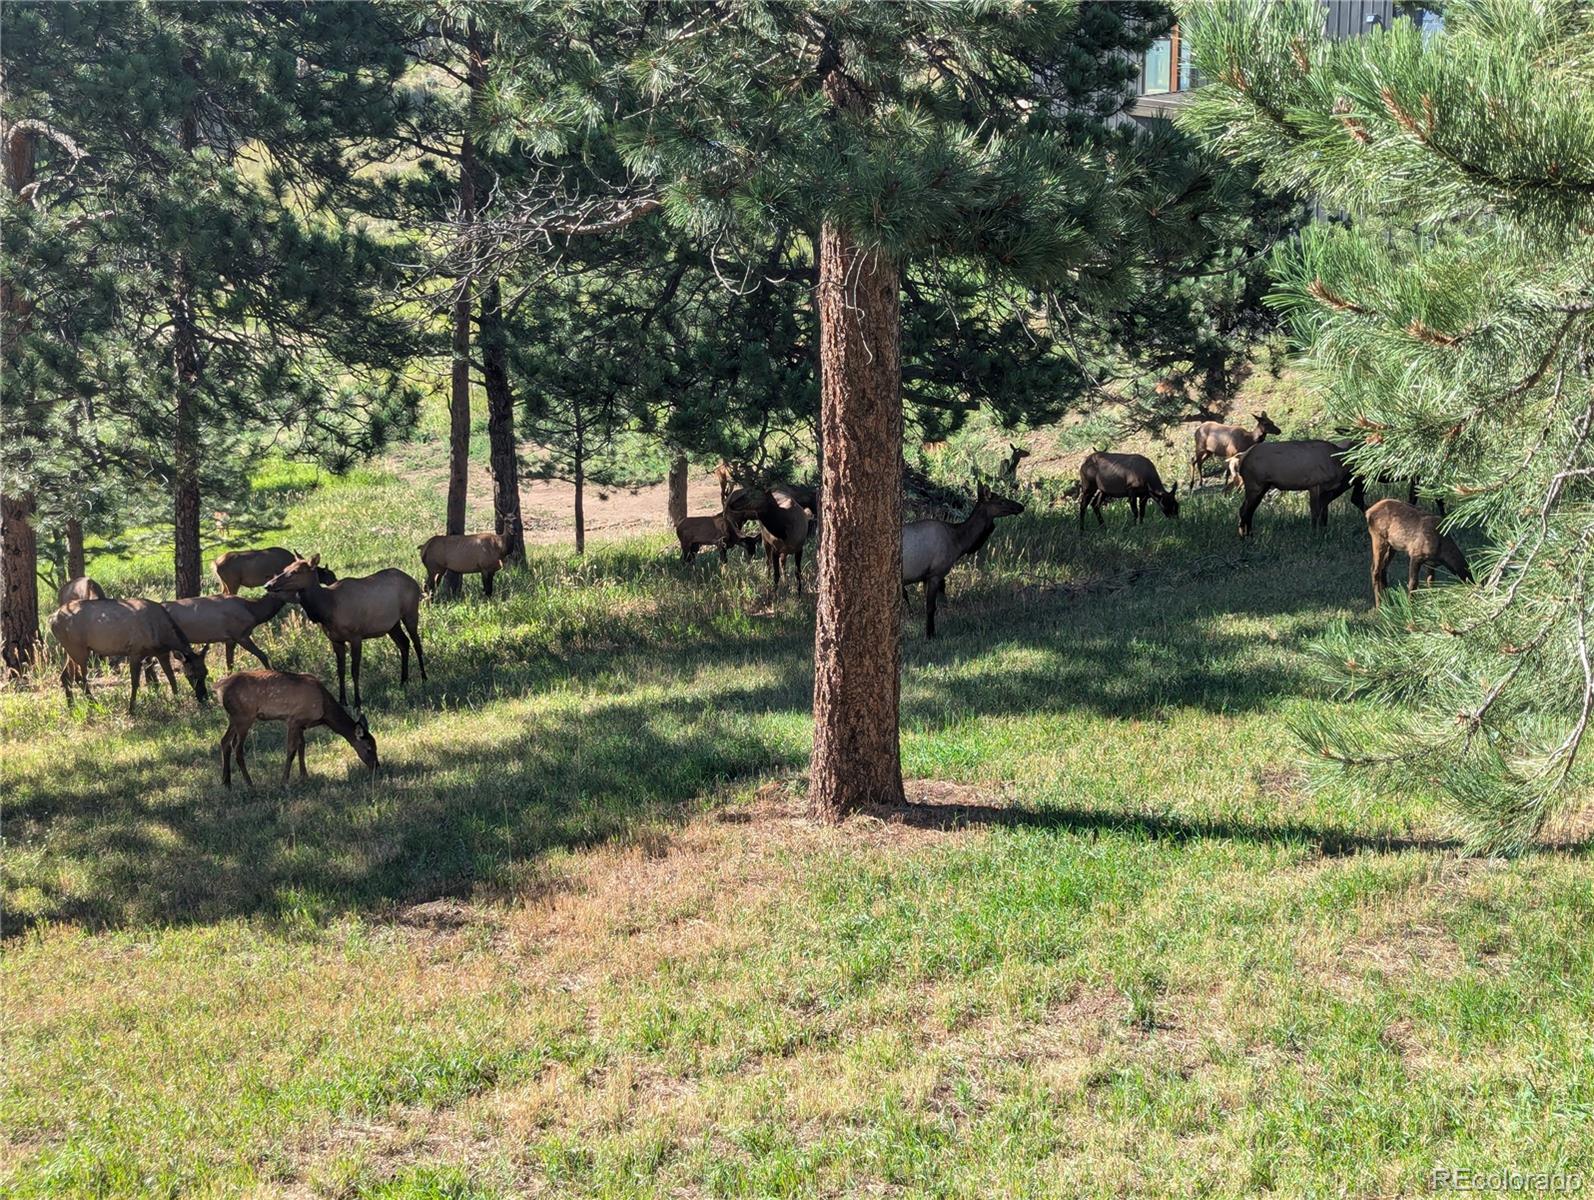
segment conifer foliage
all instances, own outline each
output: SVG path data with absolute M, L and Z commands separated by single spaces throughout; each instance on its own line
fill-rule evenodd
M 1306 347 L 1336 422 L 1363 439 L 1355 460 L 1371 476 L 1420 479 L 1425 492 L 1450 495 L 1449 526 L 1470 531 L 1477 586 L 1436 589 L 1328 639 L 1324 649 L 1330 676 L 1346 695 L 1392 700 L 1416 715 L 1397 724 L 1362 705 L 1299 730 L 1317 756 L 1376 788 L 1440 790 L 1471 848 L 1520 851 L 1590 778 L 1587 742 L 1594 710 L 1594 124 L 1594 6 L 1582 0 L 1450 0 L 1438 30 L 1401 19 L 1388 30 L 1340 43 L 1323 40 L 1321 8 L 1311 2 L 1191 4 L 1184 23 L 1207 86 L 1198 93 L 1187 118 L 1228 155 L 1258 164 L 1265 182 L 1311 194 L 1349 221 L 1314 227 L 1276 261 L 1280 303 Z

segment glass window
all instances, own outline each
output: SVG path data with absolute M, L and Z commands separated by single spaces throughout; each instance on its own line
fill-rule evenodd
M 1179 44 L 1177 90 L 1182 92 L 1190 90 L 1195 84 L 1192 65 L 1190 43 L 1181 38 Z
M 1165 37 L 1154 42 L 1146 52 L 1142 78 L 1142 94 L 1163 94 L 1171 91 L 1172 39 Z

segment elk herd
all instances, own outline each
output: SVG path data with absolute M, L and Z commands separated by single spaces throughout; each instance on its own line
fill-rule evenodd
M 129 714 L 135 711 L 141 677 L 154 687 L 158 665 L 177 696 L 174 658 L 200 704 L 207 703 L 206 655 L 211 645 L 223 645 L 229 673 L 239 646 L 259 660 L 260 669 L 228 674 L 213 690 L 229 722 L 220 744 L 223 782 L 230 786 L 233 761 L 251 784 L 244 751 L 246 734 L 257 721 L 282 721 L 287 730 L 286 782 L 296 757 L 304 776 L 304 731 L 323 725 L 345 739 L 368 769 L 378 767 L 377 747 L 364 716 L 348 712 L 347 675 L 352 674 L 355 710 L 361 710 L 362 643 L 386 636 L 398 649 L 401 684 L 408 685 L 411 648 L 422 681 L 428 676 L 419 625 L 422 584 L 397 567 L 340 580 L 319 558 L 275 547 L 221 554 L 213 563 L 220 594 L 161 602 L 108 596 L 92 578 L 74 578 L 62 588 L 49 627 L 67 657 L 60 679 L 70 708 L 74 681 L 88 697 L 90 656 L 125 664 L 130 678 Z M 1209 458 L 1225 462 L 1227 488 L 1243 489 L 1238 532 L 1247 537 L 1260 502 L 1272 491 L 1307 491 L 1312 525 L 1326 527 L 1328 504 L 1347 491 L 1365 515 L 1372 546 L 1372 589 L 1375 607 L 1382 603 L 1390 560 L 1397 549 L 1408 556 L 1408 592 L 1442 565 L 1463 581 L 1473 577 L 1458 543 L 1439 529 L 1439 517 L 1417 506 L 1414 480 L 1407 499 L 1364 504 L 1364 481 L 1345 462 L 1353 441 L 1267 440 L 1281 431 L 1264 412 L 1256 412 L 1254 430 L 1204 421 L 1195 431 L 1189 478 L 1194 485 Z M 723 565 L 738 547 L 750 558 L 762 546 L 772 599 L 786 570 L 801 596 L 803 549 L 819 531 L 822 513 L 815 489 L 792 484 L 738 485 L 724 464 L 720 466 L 721 512 L 684 518 L 674 526 L 682 557 L 690 563 L 703 548 L 716 550 Z M 982 548 L 1000 518 L 1024 512 L 1023 503 L 992 493 L 983 482 L 964 521 L 914 520 L 901 529 L 902 590 L 924 585 L 926 638 L 935 638 L 938 603 L 954 564 Z M 1142 523 L 1150 501 L 1169 519 L 1180 516 L 1179 484 L 1165 485 L 1152 461 L 1141 454 L 1095 451 L 1084 458 L 1078 472 L 1078 527 L 1083 533 L 1088 510 L 1104 525 L 1103 502 L 1124 498 L 1134 523 Z M 290 605 L 327 635 L 338 667 L 337 698 L 313 675 L 276 671 L 252 635 Z M 480 574 L 487 598 L 513 546 L 505 532 L 434 536 L 418 547 L 429 594 L 446 575 Z M 1014 484 L 1019 461 L 1029 453 L 1015 445 L 996 480 Z M 255 586 L 265 590 L 259 597 L 241 594 Z

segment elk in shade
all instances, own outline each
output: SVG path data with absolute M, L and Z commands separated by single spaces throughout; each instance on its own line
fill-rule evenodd
M 235 758 L 247 784 L 254 785 L 245 761 L 244 743 L 252 726 L 259 721 L 285 721 L 287 754 L 281 782 L 287 783 L 295 757 L 299 763 L 302 779 L 307 777 L 304 733 L 308 729 L 324 725 L 348 741 L 364 765 L 374 771 L 379 765 L 376 745 L 363 715 L 355 720 L 313 675 L 258 670 L 233 674 L 216 684 L 216 698 L 229 716 L 229 725 L 220 742 L 223 784 L 231 787 L 231 758 Z
M 976 502 L 968 518 L 958 523 L 930 519 L 911 522 L 903 528 L 901 536 L 902 580 L 905 599 L 909 585 L 923 582 L 926 601 L 926 638 L 934 638 L 937 600 L 944 595 L 946 577 L 956 562 L 980 549 L 992 534 L 997 518 L 1023 513 L 1024 505 L 1020 502 L 992 494 L 982 483 L 977 489 Z

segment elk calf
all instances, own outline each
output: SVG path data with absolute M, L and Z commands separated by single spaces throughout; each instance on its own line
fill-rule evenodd
M 445 572 L 454 572 L 460 575 L 478 573 L 482 575 L 483 594 L 491 598 L 493 578 L 501 568 L 513 545 L 513 539 L 507 534 L 477 533 L 471 534 L 433 536 L 418 547 L 426 575 L 425 591 L 434 595 L 437 582 Z
M 344 738 L 354 749 L 362 762 L 373 771 L 379 766 L 376 745 L 363 715 L 356 721 L 313 675 L 261 670 L 236 673 L 220 681 L 215 688 L 217 698 L 229 717 L 229 725 L 220 742 L 223 784 L 231 787 L 231 760 L 234 756 L 247 783 L 254 785 L 245 761 L 244 742 L 255 721 L 286 721 L 287 754 L 281 782 L 288 782 L 294 760 L 297 756 L 302 778 L 307 778 L 304 731 L 323 724 Z
M 1371 540 L 1372 565 L 1371 570 L 1374 607 L 1380 607 L 1383 593 L 1387 587 L 1387 569 L 1394 552 L 1398 550 L 1409 555 L 1407 592 L 1414 590 L 1420 573 L 1426 568 L 1426 583 L 1431 585 L 1437 565 L 1443 565 L 1463 581 L 1472 581 L 1472 575 L 1464 555 L 1455 540 L 1440 531 L 1439 518 L 1413 505 L 1393 499 L 1385 499 L 1368 507 L 1365 516 Z
M 722 564 L 726 562 L 728 551 L 734 547 L 744 548 L 748 560 L 752 558 L 759 543 L 759 537 L 741 534 L 739 523 L 724 514 L 709 516 L 690 516 L 677 523 L 675 530 L 681 549 L 683 560 L 689 562 L 694 560 L 699 550 L 705 548 L 716 548 Z

